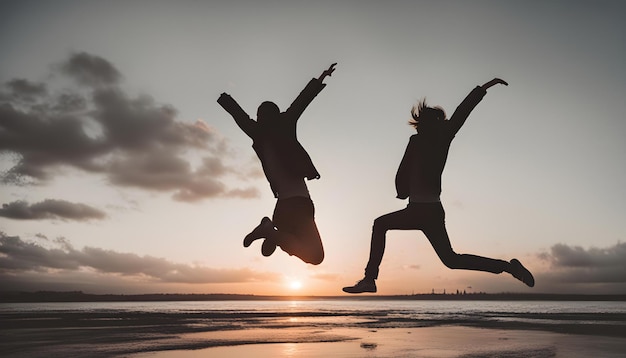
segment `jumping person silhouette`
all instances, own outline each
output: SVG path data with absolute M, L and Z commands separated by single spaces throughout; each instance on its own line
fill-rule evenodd
M 344 287 L 343 291 L 349 293 L 377 292 L 375 281 L 378 277 L 379 267 L 383 257 L 386 239 L 386 231 L 391 230 L 421 230 L 428 239 L 442 262 L 449 268 L 484 271 L 498 274 L 506 271 L 530 287 L 534 287 L 534 277 L 516 258 L 510 262 L 468 254 L 458 254 L 452 248 L 445 226 L 445 212 L 440 201 L 441 185 L 441 177 L 447 158 L 451 142 L 471 112 L 483 98 L 488 88 L 498 84 L 509 85 L 505 81 L 497 78 L 473 89 L 457 108 L 448 121 L 442 107 L 428 107 L 423 99 L 411 111 L 412 119 L 409 123 L 416 129 L 417 134 L 411 136 L 395 178 L 397 198 L 402 199 L 410 198 L 407 208 L 378 217 L 373 224 L 369 260 L 365 269 L 365 277 L 353 286 Z
M 243 245 L 248 248 L 254 240 L 265 238 L 261 250 L 264 256 L 272 255 L 277 246 L 290 255 L 295 255 L 307 263 L 315 265 L 320 264 L 325 257 L 321 239 L 314 218 L 314 206 L 304 179 L 319 179 L 320 176 L 309 155 L 298 141 L 296 135 L 296 124 L 304 110 L 326 85 L 322 82 L 326 76 L 331 76 L 335 69 L 335 62 L 317 78 L 312 78 L 286 111 L 281 113 L 279 108 L 275 103 L 267 101 L 258 106 L 256 122 L 247 114 L 229 94 L 223 92 L 217 101 L 234 119 L 239 127 L 254 141 L 252 146 L 261 162 L 264 173 L 277 200 L 272 219 L 264 217 L 258 226 L 244 238 Z

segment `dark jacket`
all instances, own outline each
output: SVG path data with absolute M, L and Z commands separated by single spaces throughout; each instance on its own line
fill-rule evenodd
M 437 135 L 424 135 L 416 134 L 411 136 L 398 169 L 395 180 L 397 198 L 405 199 L 411 196 L 411 190 L 419 191 L 413 195 L 424 197 L 439 197 L 441 190 L 441 177 L 447 158 L 450 145 L 452 140 L 471 112 L 486 94 L 486 90 L 479 86 L 474 88 L 456 109 L 451 118 L 443 123 L 444 129 Z
M 218 103 L 228 112 L 232 115 L 238 125 L 253 141 L 252 146 L 260 160 L 266 177 L 269 182 L 275 197 L 279 197 L 275 183 L 275 174 L 268 170 L 264 156 L 266 146 L 270 146 L 277 155 L 279 163 L 289 172 L 298 178 L 319 179 L 320 175 L 313 164 L 309 155 L 297 139 L 296 130 L 297 121 L 305 109 L 326 85 L 317 79 L 312 79 L 301 92 L 286 111 L 281 113 L 271 125 L 261 125 L 252 119 L 238 104 L 233 98 L 226 94 L 219 97 Z

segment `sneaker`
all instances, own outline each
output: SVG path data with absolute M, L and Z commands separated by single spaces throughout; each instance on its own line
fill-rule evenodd
M 274 230 L 273 223 L 268 217 L 264 217 L 258 226 L 244 238 L 243 245 L 245 247 L 249 247 L 253 241 L 262 238 L 266 237 L 272 232 L 269 230 Z
M 262 245 L 261 250 L 263 256 L 268 257 L 272 255 L 276 249 L 277 247 L 273 240 L 267 239 L 265 239 Z
M 512 259 L 510 262 L 511 268 L 510 266 L 511 273 L 515 278 L 521 281 L 530 287 L 534 287 L 534 278 L 530 271 L 525 268 L 521 263 L 521 262 L 516 259 Z
M 377 292 L 377 288 L 374 279 L 371 279 L 365 278 L 359 281 L 353 286 L 343 287 L 343 291 L 347 293 L 352 293 L 352 294 L 368 292 L 374 293 Z

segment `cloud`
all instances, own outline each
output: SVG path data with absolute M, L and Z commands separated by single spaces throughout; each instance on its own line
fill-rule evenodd
M 251 282 L 269 280 L 278 280 L 279 276 L 275 273 L 259 272 L 246 268 L 236 269 L 221 269 L 202 266 L 177 263 L 161 258 L 114 251 L 91 247 L 86 247 L 77 251 L 66 239 L 56 239 L 52 247 L 48 248 L 33 242 L 27 242 L 16 236 L 9 236 L 4 233 L 0 233 L 0 276 L 14 277 L 22 275 L 28 276 L 35 272 L 42 274 L 57 274 L 59 270 L 70 272 L 83 272 L 87 270 L 92 270 L 99 274 L 140 278 L 145 278 L 152 282 L 197 284 Z
M 549 263 L 551 271 L 545 274 L 552 280 L 571 283 L 626 283 L 626 243 L 617 243 L 616 245 L 605 248 L 593 248 L 585 249 L 579 246 L 571 246 L 564 244 L 557 244 L 551 247 L 550 252 L 541 253 L 539 257 Z
M 546 251 L 519 258 L 535 277 L 535 287 L 529 288 L 505 272 L 496 276 L 470 271 L 455 273 L 455 282 L 458 287 L 473 286 L 473 292 L 481 291 L 490 292 L 518 292 L 541 293 L 580 294 L 623 294 L 626 290 L 626 243 L 619 243 L 605 247 L 596 247 L 584 248 L 580 246 L 561 244 L 555 244 Z
M 177 120 L 177 110 L 171 105 L 158 103 L 148 95 L 130 96 L 120 86 L 122 74 L 106 59 L 83 52 L 72 54 L 67 60 L 56 67 L 59 75 L 76 83 L 77 87 L 51 93 L 47 84 L 18 79 L 9 80 L 0 91 L 0 152 L 16 154 L 18 158 L 14 164 L 1 178 L 4 183 L 22 184 L 43 183 L 63 174 L 63 170 L 68 167 L 104 176 L 114 185 L 138 188 L 155 191 L 171 192 L 174 200 L 193 201 L 217 197 L 233 197 L 248 198 L 260 195 L 255 187 L 231 188 L 226 184 L 229 175 L 241 178 L 241 172 L 252 172 L 247 168 L 236 168 L 225 161 L 231 151 L 225 139 L 213 128 L 203 121 L 188 122 Z M 195 168 L 189 158 L 190 153 L 203 159 Z
M 104 212 L 90 206 L 83 204 L 70 202 L 62 200 L 47 199 L 42 202 L 31 204 L 25 201 L 17 201 L 2 205 L 0 209 L 0 217 L 4 217 L 14 219 L 26 220 L 47 219 L 61 219 L 83 221 L 97 219 L 103 219 L 107 216 Z
M 61 72 L 73 78 L 77 81 L 82 84 L 91 86 L 108 85 L 116 84 L 121 79 L 122 75 L 111 63 L 104 59 L 84 52 L 80 52 L 72 55 L 68 61 L 60 65 Z
M 21 101 L 32 102 L 43 96 L 47 94 L 47 89 L 45 84 L 32 82 L 24 79 L 15 79 L 6 83 L 6 86 L 9 90 L 9 96 L 16 100 Z

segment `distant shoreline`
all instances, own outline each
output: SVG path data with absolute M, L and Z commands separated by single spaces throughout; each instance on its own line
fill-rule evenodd
M 435 293 L 404 295 L 353 295 L 331 296 L 298 296 L 290 295 L 281 296 L 242 294 L 92 294 L 79 291 L 39 291 L 35 292 L 0 292 L 0 303 L 34 303 L 57 302 L 131 302 L 194 301 L 230 301 L 255 300 L 259 301 L 288 300 L 415 300 L 484 300 L 513 301 L 626 301 L 626 294 L 559 294 L 537 293 L 493 293 L 439 294 Z

